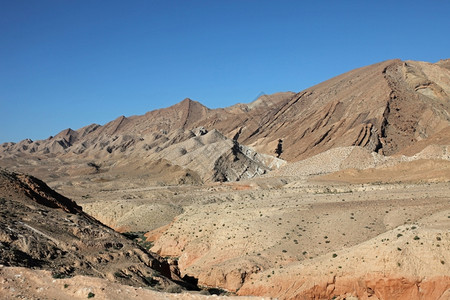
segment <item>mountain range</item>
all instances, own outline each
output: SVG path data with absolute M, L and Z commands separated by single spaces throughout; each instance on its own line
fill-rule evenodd
M 0 264 L 0 279 L 10 288 L 0 292 L 5 297 L 18 296 L 12 290 L 18 288 L 34 296 L 36 287 L 24 287 L 20 275 L 35 279 L 42 275 L 49 289 L 51 279 L 47 273 L 35 273 L 37 269 L 49 270 L 55 276 L 69 277 L 63 283 L 79 287 L 67 290 L 61 283 L 55 289 L 72 297 L 85 287 L 87 275 L 103 278 L 92 290 L 106 298 L 121 299 L 119 295 L 105 294 L 106 285 L 114 284 L 114 291 L 125 289 L 125 285 L 134 286 L 133 293 L 141 295 L 137 287 L 150 287 L 160 290 L 184 291 L 184 287 L 222 289 L 244 296 L 253 295 L 292 299 L 448 299 L 450 292 L 450 262 L 449 239 L 450 217 L 450 58 L 433 63 L 394 59 L 356 69 L 299 92 L 283 92 L 262 96 L 250 103 L 212 110 L 188 98 L 175 105 L 130 117 L 121 116 L 105 125 L 92 124 L 76 130 L 66 129 L 44 140 L 0 144 L 0 195 Z M 179 299 L 195 299 L 186 294 Z
M 390 60 L 355 70 L 336 77 L 298 93 L 287 92 L 261 96 L 251 104 L 241 104 L 219 109 L 210 109 L 191 99 L 186 99 L 171 107 L 152 111 L 140 116 L 120 117 L 104 125 L 91 124 L 78 130 L 67 129 L 46 140 L 37 141 L 25 140 L 17 144 L 7 143 L 1 145 L 2 156 L 20 153 L 34 154 L 79 154 L 88 153 L 105 157 L 116 152 L 139 151 L 156 151 L 169 145 L 192 138 L 191 131 L 202 127 L 208 131 L 215 129 L 228 138 L 233 139 L 264 154 L 273 155 L 279 139 L 283 140 L 283 158 L 291 163 L 339 146 L 360 146 L 385 155 L 392 155 L 400 153 L 417 142 L 441 135 L 447 131 L 450 124 L 449 107 L 450 73 L 449 60 L 443 60 L 433 64 L 413 61 Z

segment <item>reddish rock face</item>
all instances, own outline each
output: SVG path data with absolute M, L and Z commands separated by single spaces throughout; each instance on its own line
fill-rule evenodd
M 330 280 L 317 278 L 302 278 L 298 280 L 286 279 L 279 282 L 269 284 L 265 286 L 258 285 L 253 288 L 248 284 L 237 293 L 240 295 L 255 295 L 276 297 L 280 299 L 296 299 L 300 300 L 313 299 L 353 299 L 350 297 L 355 297 L 360 300 L 386 300 L 390 299 L 403 300 L 419 299 L 430 300 L 440 300 L 449 299 L 450 293 L 450 276 L 443 276 L 428 278 L 413 278 L 380 276 L 376 274 L 368 274 L 364 278 L 338 277 L 331 277 Z M 309 287 L 313 281 L 314 285 Z

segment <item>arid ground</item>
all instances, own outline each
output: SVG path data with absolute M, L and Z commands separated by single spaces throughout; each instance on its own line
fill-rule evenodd
M 119 299 L 126 293 L 129 299 L 195 299 L 207 296 L 208 290 L 226 292 L 230 295 L 269 297 L 287 299 L 450 299 L 450 78 L 449 59 L 434 63 L 392 60 L 351 71 L 299 93 L 281 93 L 263 96 L 250 104 L 241 104 L 212 111 L 189 98 L 170 108 L 153 111 L 141 116 L 121 117 L 103 126 L 93 124 L 77 130 L 66 129 L 48 140 L 1 144 L 0 163 L 6 169 L 2 188 L 3 220 L 0 235 L 3 252 L 9 255 L 0 268 L 0 295 L 7 298 L 19 295 L 33 299 L 86 297 L 92 291 L 96 298 Z M 52 242 L 49 227 L 45 227 L 41 207 L 26 201 L 41 199 L 34 193 L 49 198 L 56 211 L 44 209 L 61 228 L 56 232 L 65 243 Z M 48 252 L 41 267 L 23 269 L 16 248 L 36 260 L 30 248 L 35 242 Z M 12 175 L 8 172 L 20 172 L 37 176 L 65 198 L 56 196 L 24 175 Z M 72 220 L 87 231 L 73 229 L 60 210 L 77 215 Z M 104 239 L 113 239 L 119 247 L 110 247 L 109 256 L 104 256 Z M 58 199 L 74 200 L 81 208 L 61 206 Z M 53 278 L 49 272 L 59 267 L 68 278 Z M 70 261 L 68 252 L 78 264 L 72 269 L 63 269 Z M 72 238 L 80 239 L 78 252 L 71 248 Z M 141 247 L 117 232 L 140 239 Z M 275 150 L 281 139 L 281 157 L 276 157 Z M 145 288 L 148 281 L 159 284 L 152 290 Z M 183 288 L 194 281 L 197 292 Z M 180 295 L 160 293 L 168 291 L 183 291 Z M 46 235 L 51 244 L 37 241 Z M 36 215 L 36 222 L 22 211 Z M 80 265 L 86 259 L 91 267 Z

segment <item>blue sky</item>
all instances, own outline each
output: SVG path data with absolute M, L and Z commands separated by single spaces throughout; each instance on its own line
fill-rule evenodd
M 392 58 L 419 60 L 433 62 L 450 57 L 450 0 L 418 1 L 215 1 L 175 1 L 19 0 L 0 1 L 0 143 L 8 141 L 16 142 L 25 138 L 44 139 L 66 128 L 76 129 L 92 123 L 103 124 L 122 115 L 129 116 L 172 105 L 187 97 L 199 101 L 210 108 L 225 107 L 240 102 L 250 102 L 262 92 L 269 94 L 281 91 L 297 92 L 352 69 Z

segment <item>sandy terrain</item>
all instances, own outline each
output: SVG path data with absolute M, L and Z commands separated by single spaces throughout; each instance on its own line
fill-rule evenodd
M 135 299 L 172 300 L 178 300 L 235 299 L 250 300 L 269 299 L 262 297 L 240 297 L 212 296 L 202 295 L 198 293 L 170 293 L 158 292 L 147 289 L 118 284 L 104 279 L 82 276 L 77 276 L 65 279 L 57 279 L 53 278 L 50 272 L 46 271 L 31 270 L 26 268 L 0 266 L 0 298 L 5 299 L 24 299 L 37 300 L 58 299 L 62 300 L 81 299 L 103 299 L 112 300 Z
M 294 181 L 279 189 L 259 189 L 255 190 L 214 192 L 204 196 L 204 200 L 187 208 L 156 242 L 152 250 L 165 255 L 175 256 L 182 271 L 198 277 L 201 283 L 212 286 L 222 286 L 234 291 L 239 290 L 252 273 L 281 269 L 295 262 L 314 260 L 321 256 L 359 245 L 399 226 L 406 225 L 414 226 L 421 219 L 443 211 L 450 213 L 449 192 L 450 187 L 448 183 L 432 184 L 326 185 L 317 185 Z M 448 222 L 443 224 L 442 231 L 449 228 Z
M 104 173 L 55 178 L 49 184 L 76 201 L 87 212 L 119 231 L 144 232 L 153 246 L 151 250 L 176 260 L 182 276 L 187 275 L 198 278 L 200 285 L 223 288 L 241 295 L 256 295 L 276 297 L 282 299 L 318 297 L 324 299 L 340 296 L 368 297 L 371 290 L 380 299 L 390 299 L 394 296 L 385 291 L 387 285 L 399 290 L 404 280 L 411 287 L 418 287 L 420 282 L 424 291 L 434 290 L 440 296 L 429 299 L 444 299 L 450 284 L 445 275 L 450 273 L 450 248 L 447 242 L 450 225 L 450 177 L 448 161 L 439 147 L 426 150 L 413 157 L 384 157 L 360 148 L 335 148 L 310 159 L 292 164 L 260 178 L 231 183 L 214 183 L 199 185 L 148 184 L 142 177 L 123 177 L 113 173 Z M 400 296 L 407 300 L 411 293 L 410 289 Z M 416 235 L 420 237 L 420 243 L 412 244 Z M 438 247 L 435 242 L 437 235 L 442 240 Z M 354 282 L 362 282 L 357 289 Z M 378 282 L 390 282 L 383 285 Z
M 139 176 L 127 177 L 112 173 L 103 173 L 50 179 L 50 185 L 76 201 L 84 210 L 119 231 L 144 232 L 153 246 L 151 250 L 175 260 L 182 274 L 198 278 L 200 285 L 223 288 L 241 295 L 255 295 L 277 297 L 281 299 L 304 298 L 330 299 L 335 296 L 377 299 L 393 299 L 388 290 L 403 289 L 403 283 L 410 287 L 419 287 L 428 293 L 439 295 L 428 299 L 445 299 L 450 284 L 445 275 L 450 273 L 448 234 L 450 227 L 450 178 L 448 160 L 424 159 L 422 154 L 414 158 L 386 158 L 359 148 L 337 148 L 327 153 L 293 164 L 261 178 L 231 183 L 214 183 L 199 185 L 148 184 L 146 180 Z M 439 151 L 427 151 L 429 157 L 443 158 Z M 410 289 L 405 288 L 403 299 L 413 299 Z M 311 171 L 324 175 L 311 177 Z M 312 168 L 322 161 L 320 168 Z M 341 170 L 345 166 L 357 168 Z M 416 244 L 415 235 L 421 239 Z M 438 246 L 437 237 L 441 239 Z

